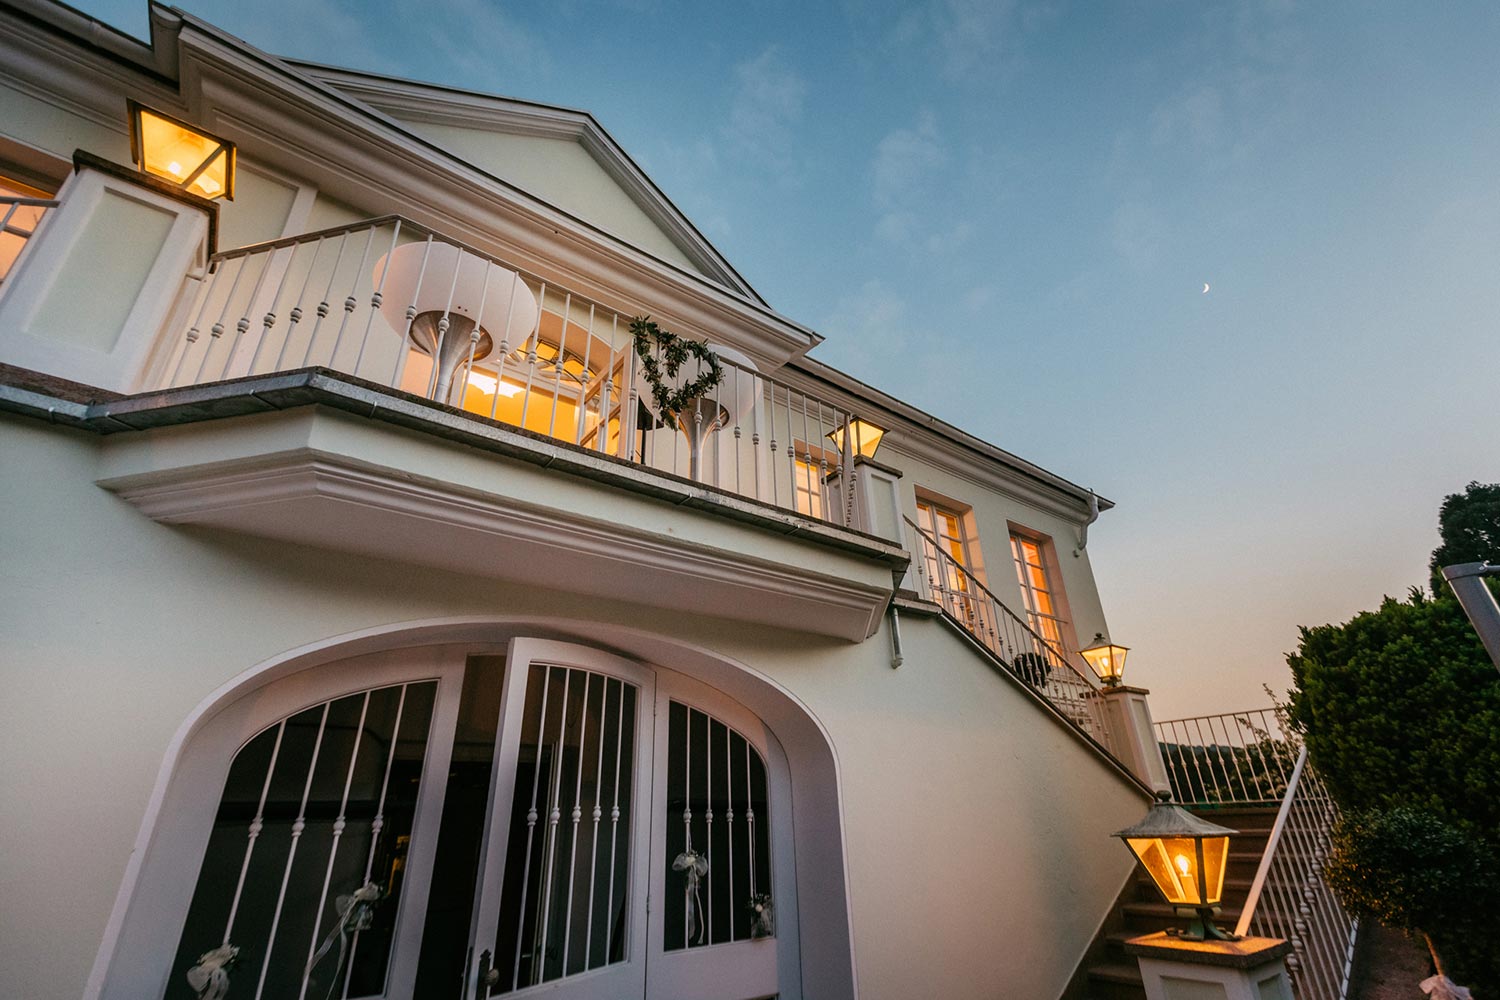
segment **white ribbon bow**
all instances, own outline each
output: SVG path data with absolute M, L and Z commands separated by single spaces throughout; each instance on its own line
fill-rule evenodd
M 1458 985 L 1444 975 L 1439 974 L 1428 978 L 1420 984 L 1421 989 L 1433 1000 L 1471 1000 L 1471 994 L 1469 988 Z
M 188 970 L 186 976 L 189 985 L 197 994 L 200 1000 L 222 1000 L 227 995 L 229 987 L 228 969 L 235 961 L 239 953 L 239 948 L 227 943 L 200 956 L 198 964 Z
M 706 927 L 701 914 L 702 905 L 699 890 L 700 879 L 709 871 L 709 864 L 706 856 L 690 849 L 677 856 L 673 863 L 673 870 L 685 872 L 687 878 L 685 890 L 688 927 L 696 926 L 698 943 L 703 943 Z M 693 935 L 690 929 L 688 935 L 691 940 Z
M 336 903 L 339 912 L 336 922 L 308 963 L 304 972 L 304 982 L 309 981 L 313 970 L 325 955 L 330 951 L 336 937 L 339 945 L 338 958 L 331 977 L 328 995 L 331 999 L 346 957 L 349 935 L 369 929 L 373 921 L 374 908 L 383 896 L 381 888 L 373 882 L 368 882 L 353 894 L 337 896 Z
M 763 893 L 753 895 L 748 905 L 754 914 L 751 930 L 751 939 L 761 939 L 774 936 L 774 909 L 771 895 Z

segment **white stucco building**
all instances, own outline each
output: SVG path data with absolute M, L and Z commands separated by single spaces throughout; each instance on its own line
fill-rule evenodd
M 1108 630 L 1085 548 L 1087 526 L 1109 502 L 814 360 L 820 336 L 767 305 L 587 113 L 280 60 L 180 11 L 153 5 L 149 45 L 44 0 L 0 2 L 0 453 L 3 457 L 0 744 L 8 764 L 0 817 L 0 996 L 191 998 L 190 970 L 212 986 L 215 949 L 236 947 L 229 997 L 525 997 L 840 998 L 1061 997 L 1132 870 L 1109 834 L 1139 818 L 1161 776 L 1143 699 L 1127 690 L 1104 697 L 1077 650 Z M 664 330 L 713 348 L 718 382 L 659 405 L 648 367 L 667 394 L 712 367 L 691 355 L 675 375 L 658 338 L 632 338 L 632 319 L 648 315 Z

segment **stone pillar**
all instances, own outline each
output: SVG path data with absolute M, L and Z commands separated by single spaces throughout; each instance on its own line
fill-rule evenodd
M 1158 791 L 1171 791 L 1169 779 L 1156 736 L 1147 699 L 1149 690 L 1123 685 L 1101 688 L 1098 695 L 1103 699 L 1105 720 L 1115 756 L 1146 784 Z
M 1147 1000 L 1294 1000 L 1283 959 L 1290 950 L 1290 944 L 1282 939 L 1248 937 L 1235 941 L 1187 941 L 1161 932 L 1127 940 L 1124 945 L 1126 953 L 1138 957 Z

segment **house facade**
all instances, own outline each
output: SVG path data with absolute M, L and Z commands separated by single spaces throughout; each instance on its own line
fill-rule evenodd
M 1108 834 L 1137 820 L 1164 778 L 1142 692 L 1101 686 L 1078 652 L 1108 630 L 1089 564 L 1088 529 L 1109 501 L 814 360 L 819 335 L 768 306 L 587 113 L 277 59 L 180 10 L 152 5 L 149 44 L 46 0 L 9 0 L 0 19 L 0 454 L 5 455 L 1 632 L 10 693 L 0 710 L 10 780 L 0 802 L 0 995 L 19 997 L 775 997 L 1064 996 L 1132 869 Z

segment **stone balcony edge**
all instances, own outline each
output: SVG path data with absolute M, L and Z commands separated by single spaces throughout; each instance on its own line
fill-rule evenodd
M 0 365 L 0 409 L 104 435 L 138 431 L 314 405 L 325 406 L 601 483 L 883 563 L 898 581 L 911 559 L 905 548 L 878 536 L 814 520 L 771 505 L 526 430 L 491 421 L 486 418 L 324 368 L 315 367 L 124 396 L 13 366 Z

